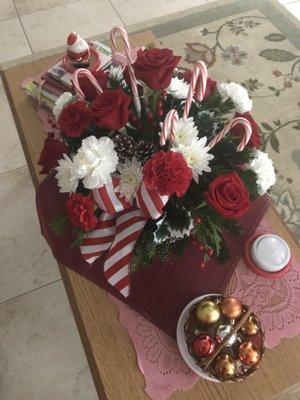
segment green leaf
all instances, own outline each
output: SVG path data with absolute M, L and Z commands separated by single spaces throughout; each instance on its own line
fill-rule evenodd
M 87 232 L 85 232 L 79 228 L 75 228 L 74 231 L 76 233 L 76 237 L 71 244 L 71 248 L 78 247 L 81 245 L 86 233 Z
M 266 122 L 262 122 L 261 124 L 265 129 L 269 131 L 273 131 L 273 128 L 267 123 Z
M 279 142 L 275 134 L 273 132 L 270 136 L 270 144 L 272 148 L 275 152 L 279 153 Z
M 286 38 L 283 34 L 275 33 L 270 33 L 270 34 L 264 37 L 264 39 L 269 40 L 267 41 L 278 42 L 285 40 Z
M 51 230 L 55 232 L 55 234 L 60 236 L 61 235 L 64 233 L 69 224 L 69 221 L 66 215 L 62 214 L 57 214 L 52 220 L 50 224 L 50 226 Z
M 285 50 L 277 49 L 263 49 L 259 54 L 259 55 L 269 60 L 277 62 L 288 62 L 293 60 L 297 57 L 294 54 Z

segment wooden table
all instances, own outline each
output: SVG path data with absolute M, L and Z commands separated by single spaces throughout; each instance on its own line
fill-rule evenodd
M 63 265 L 59 265 L 61 273 L 94 380 L 97 391 L 100 399 L 119 400 L 139 400 L 148 398 L 143 389 L 145 384 L 143 375 L 139 371 L 135 352 L 126 330 L 119 322 L 116 306 L 108 300 L 106 292 L 70 269 Z M 246 382 L 230 384 L 216 384 L 203 380 L 199 381 L 192 389 L 186 392 L 177 391 L 170 399 L 199 400 L 236 400 L 268 400 L 300 381 L 300 336 L 287 340 L 282 340 L 279 346 L 266 352 L 263 364 L 256 374 Z M 3 80 L 28 164 L 35 187 L 40 183 L 44 176 L 40 175 L 37 161 L 44 142 L 44 136 L 42 126 L 30 102 L 20 86 L 21 82 L 29 76 L 35 76 L 50 64 L 57 57 L 51 57 L 14 67 L 2 72 Z M 299 247 L 289 231 L 276 212 L 272 208 L 267 212 L 267 217 L 279 234 L 283 236 L 289 243 L 295 255 L 300 257 Z M 139 46 L 155 41 L 155 38 L 150 31 L 131 36 L 132 45 Z

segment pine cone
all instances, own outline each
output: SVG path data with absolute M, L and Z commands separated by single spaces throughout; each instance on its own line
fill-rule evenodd
M 136 144 L 135 151 L 135 155 L 139 161 L 143 164 L 157 151 L 157 149 L 155 145 L 152 143 L 143 140 L 137 143 Z
M 113 140 L 115 144 L 115 149 L 118 155 L 120 163 L 121 162 L 125 162 L 126 158 L 131 160 L 134 154 L 135 149 L 135 145 L 134 141 L 132 137 L 128 135 L 119 133 L 113 139 Z

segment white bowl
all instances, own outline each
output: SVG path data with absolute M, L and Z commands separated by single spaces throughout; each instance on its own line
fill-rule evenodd
M 186 322 L 189 316 L 191 307 L 195 304 L 202 300 L 206 297 L 211 296 L 222 296 L 219 294 L 205 294 L 194 299 L 185 307 L 180 316 L 177 325 L 177 343 L 181 354 L 184 360 L 187 364 L 195 373 L 201 377 L 210 381 L 217 382 L 221 382 L 202 370 L 199 366 L 196 361 L 189 352 L 185 337 L 185 333 L 184 328 Z

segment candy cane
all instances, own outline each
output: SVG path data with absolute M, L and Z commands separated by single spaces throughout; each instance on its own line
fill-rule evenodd
M 141 110 L 141 105 L 139 97 L 138 90 L 137 80 L 132 65 L 135 61 L 135 57 L 133 55 L 133 51 L 130 45 L 129 39 L 126 30 L 123 28 L 117 26 L 111 29 L 110 36 L 110 46 L 112 51 L 112 55 L 113 59 L 117 62 L 117 56 L 118 54 L 116 46 L 116 36 L 119 32 L 124 43 L 125 49 L 125 53 L 127 61 L 127 65 L 132 89 L 135 108 L 137 112 L 138 116 L 140 116 Z
M 208 74 L 206 65 L 205 63 L 201 61 L 197 61 L 194 66 L 192 73 L 189 90 L 184 110 L 183 119 L 187 119 L 189 114 L 190 108 L 193 100 L 197 82 L 200 73 L 201 80 L 200 78 L 200 81 L 199 90 L 197 94 L 196 92 L 196 98 L 200 103 L 203 99 L 205 94 Z
M 175 128 L 179 118 L 177 111 L 173 109 L 171 109 L 167 114 L 163 123 L 162 131 L 160 139 L 160 145 L 163 147 L 168 139 L 172 142 L 174 142 L 175 138 Z
M 86 69 L 82 68 L 76 70 L 74 74 L 72 79 L 75 91 L 80 99 L 83 100 L 85 99 L 85 96 L 80 86 L 79 81 L 79 77 L 81 77 L 85 76 L 88 78 L 95 88 L 98 94 L 104 93 L 103 92 L 103 91 L 96 79 L 90 71 Z
M 208 145 L 208 147 L 212 148 L 214 146 L 235 126 L 241 123 L 244 129 L 244 134 L 237 148 L 237 151 L 242 151 L 245 147 L 249 141 L 252 134 L 252 128 L 250 122 L 246 119 L 242 117 L 237 117 L 227 124 Z

